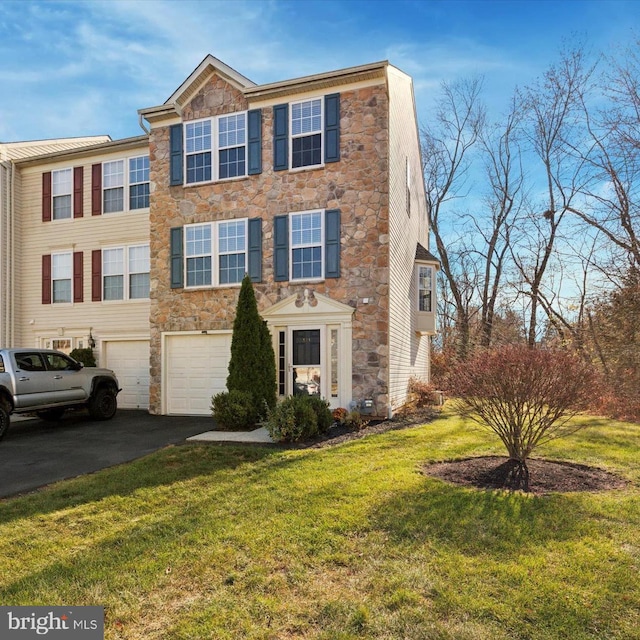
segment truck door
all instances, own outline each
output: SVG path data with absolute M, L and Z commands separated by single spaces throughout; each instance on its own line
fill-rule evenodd
M 47 369 L 42 355 L 37 352 L 19 352 L 14 354 L 15 362 L 15 381 L 16 407 L 37 406 L 55 403 L 55 391 L 51 374 Z

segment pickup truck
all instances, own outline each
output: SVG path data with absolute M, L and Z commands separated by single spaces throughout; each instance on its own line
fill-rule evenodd
M 59 420 L 67 409 L 87 408 L 91 417 L 100 420 L 108 420 L 114 416 L 117 408 L 117 395 L 120 390 L 116 374 L 112 370 L 84 366 L 62 352 L 45 349 L 0 349 L 0 439 L 5 435 L 10 423 L 10 414 L 34 414 L 43 419 L 53 421 Z

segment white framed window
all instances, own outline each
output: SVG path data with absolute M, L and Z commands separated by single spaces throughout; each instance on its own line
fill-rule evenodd
M 73 169 L 56 170 L 51 172 L 52 180 L 52 216 L 53 220 L 67 219 L 72 217 Z
M 102 250 L 102 278 L 103 300 L 107 301 L 120 300 L 147 299 L 149 295 L 149 245 L 136 245 L 122 247 L 106 248 Z
M 290 265 L 290 280 L 308 280 L 324 278 L 324 211 L 309 211 L 290 214 L 290 234 L 289 243 L 291 254 Z
M 104 214 L 124 211 L 124 160 L 117 160 L 103 163 L 102 167 L 103 171 L 103 210 Z
M 56 253 L 51 255 L 52 294 L 52 303 L 72 303 L 73 265 L 73 252 L 66 252 L 64 253 Z
M 149 183 L 149 155 L 144 155 L 130 158 L 111 161 L 102 163 L 102 193 L 103 213 L 107 214 L 148 208 L 150 188 Z
M 246 273 L 248 261 L 247 256 L 247 219 L 233 220 L 189 225 L 185 226 L 184 245 L 186 284 L 186 288 L 208 287 L 240 283 Z
M 309 100 L 291 103 L 290 108 L 290 148 L 291 168 L 318 166 L 323 165 L 323 130 L 324 124 L 323 99 L 318 98 Z
M 427 312 L 433 311 L 432 304 L 433 272 L 433 268 L 425 265 L 417 265 L 417 280 L 418 302 L 418 311 Z
M 128 159 L 129 168 L 129 209 L 132 210 L 148 208 L 149 206 L 150 187 L 149 180 L 149 156 L 145 155 Z
M 247 176 L 247 111 L 228 115 L 185 123 L 184 132 L 185 166 L 186 184 L 193 184 Z

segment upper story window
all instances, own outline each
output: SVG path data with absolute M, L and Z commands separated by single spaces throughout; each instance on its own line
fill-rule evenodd
M 323 164 L 323 138 L 322 134 L 323 128 L 323 101 L 319 98 L 291 104 L 291 168 L 315 166 Z
M 150 187 L 149 182 L 149 156 L 142 156 L 129 159 L 129 210 L 148 208 L 149 206 Z
M 186 123 L 184 127 L 184 136 L 186 183 L 191 184 L 238 177 L 247 176 L 247 112 L 227 115 Z
M 433 268 L 428 266 L 418 265 L 417 270 L 418 308 L 419 311 L 428 312 L 432 312 L 432 294 L 433 272 Z
M 103 212 L 108 213 L 124 211 L 124 160 L 117 160 L 103 163 Z
M 147 299 L 149 295 L 149 245 L 134 246 L 102 249 L 102 300 L 118 300 Z
M 340 94 L 336 93 L 310 99 L 277 105 L 273 106 L 273 167 L 275 171 L 306 168 L 322 167 L 328 164 L 340 161 Z
M 247 219 L 242 219 L 213 223 L 187 225 L 184 229 L 184 252 L 186 279 L 186 287 L 191 288 L 240 283 L 247 271 Z
M 52 171 L 52 216 L 54 220 L 72 218 L 73 173 L 71 168 L 67 169 Z
M 65 252 L 51 255 L 51 268 L 52 300 L 53 303 L 72 303 L 73 256 L 72 252 Z
M 149 155 L 135 157 L 110 161 L 92 166 L 92 214 L 96 215 L 122 212 L 148 208 L 150 188 L 149 183 Z

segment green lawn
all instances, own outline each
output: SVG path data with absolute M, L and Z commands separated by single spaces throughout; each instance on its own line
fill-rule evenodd
M 7 605 L 105 605 L 107 638 L 148 639 L 372 638 L 477 640 L 640 639 L 640 426 L 594 418 L 583 432 L 538 451 L 538 456 L 595 465 L 619 473 L 633 482 L 626 490 L 584 494 L 557 494 L 543 497 L 483 491 L 453 486 L 421 474 L 422 462 L 503 452 L 492 438 L 446 413 L 429 425 L 379 435 L 333 447 L 309 450 L 195 445 L 168 448 L 142 460 L 54 486 L 34 494 L 0 502 L 0 603 Z

